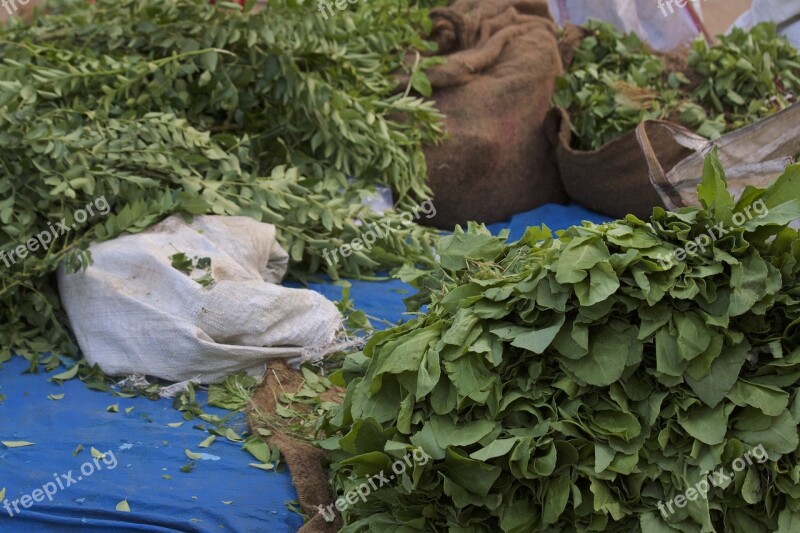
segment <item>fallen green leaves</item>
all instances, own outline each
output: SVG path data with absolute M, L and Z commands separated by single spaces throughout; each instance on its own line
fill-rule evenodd
M 99 451 L 93 447 L 92 448 L 91 446 L 90 451 L 91 456 L 95 459 L 105 459 L 106 455 L 106 454 Z
M 198 447 L 203 448 L 207 448 L 211 446 L 216 439 L 216 435 L 211 435 L 205 439 L 199 444 L 198 443 Z
M 208 403 L 209 405 L 233 411 L 238 411 L 246 407 L 253 395 L 253 391 L 258 383 L 257 379 L 250 376 L 243 372 L 229 376 L 221 383 L 209 385 L 208 394 Z
M 797 231 L 767 214 L 736 227 L 732 218 L 762 200 L 771 212 L 800 216 L 800 166 L 793 166 L 767 191 L 748 188 L 737 201 L 729 193 L 714 155 L 707 162 L 700 193 L 704 208 L 684 208 L 673 214 L 657 208 L 648 222 L 632 217 L 602 225 L 586 224 L 552 235 L 546 227 L 530 228 L 518 243 L 508 244 L 476 225 L 441 240 L 439 268 L 431 274 L 403 272 L 421 291 L 413 300 L 429 306 L 426 313 L 405 324 L 373 335 L 362 352 L 351 354 L 331 381 L 347 380 L 347 394 L 342 405 L 332 409 L 322 428 L 329 437 L 318 444 L 330 453 L 333 485 L 338 495 L 346 494 L 417 446 L 434 460 L 408 468 L 395 482 L 346 508 L 344 532 L 379 531 L 664 531 L 785 531 L 800 518 L 799 444 L 800 394 L 800 241 Z M 656 506 L 681 494 L 711 469 L 728 464 L 760 444 L 770 458 L 735 475 L 729 488 L 718 487 L 667 517 Z M 664 264 L 658 260 L 720 223 L 728 232 L 682 262 Z

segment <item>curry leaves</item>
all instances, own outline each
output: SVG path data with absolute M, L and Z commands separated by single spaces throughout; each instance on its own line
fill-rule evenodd
M 379 185 L 393 188 L 402 211 L 428 195 L 422 144 L 440 138 L 439 115 L 431 103 L 397 93 L 392 76 L 409 48 L 430 49 L 418 34 L 429 22 L 425 8 L 437 2 L 399 2 L 379 0 L 359 4 L 324 21 L 307 2 L 273 0 L 259 12 L 245 12 L 233 4 L 213 5 L 206 0 L 97 0 L 64 0 L 48 4 L 48 12 L 28 25 L 12 22 L 0 31 L 0 251 L 9 252 L 62 218 L 71 226 L 75 210 L 102 196 L 108 201 L 111 213 L 62 235 L 48 247 L 0 269 L 0 301 L 6 317 L 0 328 L 0 363 L 14 350 L 30 358 L 35 368 L 39 352 L 75 353 L 63 324 L 51 274 L 63 261 L 73 268 L 89 265 L 88 244 L 147 228 L 171 213 L 241 215 L 277 225 L 277 237 L 292 257 L 291 273 L 300 278 L 317 271 L 355 276 L 408 263 L 430 263 L 435 231 L 401 223 L 398 212 L 376 213 L 364 201 Z M 364 225 L 381 221 L 399 229 L 376 242 L 370 255 L 358 251 L 329 265 L 322 260 L 322 252 L 357 238 Z M 51 357 L 47 366 L 58 366 L 58 357 Z

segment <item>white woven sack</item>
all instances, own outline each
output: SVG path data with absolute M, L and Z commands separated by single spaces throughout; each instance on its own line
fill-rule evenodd
M 665 121 L 645 121 L 637 127 L 636 134 L 648 167 L 650 180 L 669 210 L 674 210 L 686 206 L 700 206 L 697 189 L 701 181 L 706 157 L 715 147 L 726 174 L 728 189 L 738 199 L 748 186 L 765 188 L 772 184 L 786 169 L 788 165 L 796 162 L 796 157 L 800 150 L 800 103 L 795 103 L 787 109 L 725 135 L 714 141 L 708 140 L 682 126 Z M 670 168 L 664 168 L 659 160 L 658 149 L 665 145 L 655 146 L 647 131 L 654 127 L 662 129 L 672 141 L 695 152 Z
M 343 322 L 335 306 L 318 293 L 309 290 L 284 288 L 278 285 L 286 271 L 289 256 L 276 241 L 275 227 L 243 217 L 197 216 L 191 224 L 175 215 L 139 234 L 125 236 L 90 246 L 93 264 L 84 271 L 68 274 L 62 266 L 58 274 L 60 296 L 79 344 L 89 364 L 96 364 L 108 375 L 147 375 L 178 382 L 189 381 L 212 383 L 242 369 L 260 378 L 270 358 L 319 358 L 334 350 L 337 334 Z M 213 283 L 205 287 L 196 281 L 205 271 L 187 274 L 173 267 L 169 256 L 182 251 L 189 258 L 210 257 Z

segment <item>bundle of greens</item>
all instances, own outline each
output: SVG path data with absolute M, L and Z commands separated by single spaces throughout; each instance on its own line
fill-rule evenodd
M 348 357 L 335 381 L 348 382 L 345 402 L 328 416 L 320 445 L 331 454 L 333 488 L 344 495 L 418 446 L 434 460 L 413 466 L 344 511 L 347 532 L 391 530 L 437 532 L 605 531 L 609 532 L 796 531 L 800 518 L 800 479 L 798 429 L 800 413 L 800 238 L 787 223 L 800 217 L 800 165 L 793 166 L 768 190 L 748 188 L 737 202 L 729 194 L 717 156 L 707 161 L 700 192 L 704 208 L 684 208 L 673 214 L 657 207 L 648 223 L 633 217 L 602 225 L 586 224 L 552 235 L 546 227 L 530 228 L 518 243 L 508 244 L 476 225 L 441 241 L 439 270 L 415 278 L 428 312 L 403 325 L 374 335 L 362 351 Z M 706 497 L 677 498 L 718 467 L 733 477 L 710 488 Z M 750 460 L 733 475 L 731 464 L 756 448 L 764 461 Z
M 5 314 L 0 329 L 0 363 L 16 350 L 36 363 L 41 352 L 74 353 L 60 318 L 60 309 L 51 273 L 64 261 L 72 268 L 89 263 L 85 250 L 90 243 L 141 230 L 172 213 L 242 215 L 277 225 L 279 242 L 290 252 L 294 277 L 322 269 L 335 277 L 344 274 L 355 276 L 408 263 L 429 263 L 436 233 L 404 222 L 399 213 L 428 196 L 422 145 L 440 138 L 439 115 L 430 102 L 398 94 L 391 75 L 401 67 L 406 50 L 432 47 L 418 36 L 429 23 L 425 8 L 434 1 L 370 0 L 323 20 L 315 3 L 273 0 L 257 14 L 230 3 L 211 4 L 206 0 L 62 0 L 47 3 L 51 13 L 36 19 L 31 26 L 14 24 L 0 30 L 0 246 L 7 264 L 0 264 L 0 302 Z M 369 256 L 359 251 L 328 265 L 320 259 L 323 251 L 353 240 L 364 225 L 380 222 L 398 229 L 376 242 Z M 378 186 L 389 186 L 396 194 L 396 210 L 380 215 L 362 201 Z M 11 252 L 62 219 L 63 224 L 50 245 L 10 259 Z M 86 220 L 73 214 L 101 197 L 110 205 L 111 214 Z M 424 76 L 417 72 L 411 78 L 424 85 Z M 58 366 L 58 357 L 49 358 L 46 366 Z
M 679 62 L 654 53 L 634 34 L 624 34 L 608 23 L 591 20 L 585 27 L 589 33 L 581 42 L 568 73 L 558 79 L 554 103 L 570 112 L 573 135 L 573 147 L 582 150 L 597 149 L 618 136 L 634 129 L 641 121 L 649 119 L 672 119 L 696 130 L 698 134 L 711 139 L 761 119 L 794 103 L 800 93 L 800 80 L 795 73 L 800 70 L 800 54 L 785 38 L 778 36 L 775 24 L 763 23 L 747 31 L 736 29 L 728 35 L 719 36 L 719 44 L 710 47 L 701 37 L 692 43 L 685 72 L 669 70 L 669 65 Z M 701 81 L 692 83 L 688 77 Z
M 643 120 L 663 118 L 673 112 L 679 97 L 678 86 L 689 81 L 680 73 L 666 74 L 663 60 L 651 52 L 643 41 L 634 33 L 624 34 L 609 23 L 591 19 L 584 27 L 589 33 L 580 43 L 568 73 L 557 78 L 554 104 L 567 110 L 570 114 L 574 147 L 583 150 L 596 149 L 618 136 L 633 129 Z
M 775 24 L 760 24 L 747 31 L 737 28 L 727 35 L 720 36 L 718 45 L 710 46 L 702 39 L 695 40 L 689 55 L 689 65 L 703 81 L 692 94 L 691 99 L 701 106 L 712 120 L 724 127 L 720 132 L 736 129 L 781 110 L 798 101 L 800 93 L 800 54 L 784 37 L 778 37 Z M 703 114 L 693 117 L 683 114 L 680 118 L 689 125 L 702 127 L 707 118 Z

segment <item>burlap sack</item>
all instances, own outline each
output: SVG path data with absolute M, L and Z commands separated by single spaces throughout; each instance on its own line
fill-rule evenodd
M 336 533 L 342 526 L 341 518 L 336 511 L 335 522 L 327 523 L 318 506 L 326 507 L 336 499 L 329 483 L 325 467 L 327 459 L 324 451 L 308 442 L 288 435 L 269 421 L 275 415 L 277 404 L 276 398 L 283 392 L 294 393 L 300 390 L 304 381 L 302 375 L 288 367 L 284 361 L 271 362 L 264 379 L 256 391 L 247 411 L 247 421 L 253 432 L 257 428 L 269 429 L 273 434 L 265 440 L 268 444 L 277 446 L 291 474 L 292 479 L 302 510 L 309 519 L 298 533 Z M 341 401 L 344 390 L 336 388 L 320 395 L 324 401 Z M 302 409 L 303 405 L 295 405 L 295 409 Z
M 437 215 L 428 222 L 446 230 L 470 220 L 494 222 L 545 203 L 567 201 L 558 179 L 556 165 L 543 124 L 554 92 L 556 77 L 563 72 L 557 41 L 557 29 L 551 18 L 546 0 L 456 0 L 451 6 L 432 10 L 431 15 L 434 25 L 431 39 L 439 44 L 439 54 L 446 57 L 447 62 L 428 71 L 438 109 L 446 115 L 444 123 L 449 136 L 442 144 L 426 148 L 429 181 L 437 207 Z
M 571 128 L 567 112 L 561 108 L 553 108 L 547 119 L 555 126 L 549 131 L 555 131 L 558 138 L 551 140 L 556 144 L 555 154 L 558 162 L 561 181 L 570 199 L 594 211 L 618 218 L 633 214 L 641 218 L 650 216 L 654 206 L 664 206 L 660 196 L 649 180 L 647 161 L 637 141 L 635 132 L 630 132 L 614 139 L 597 150 L 591 151 L 574 150 L 571 146 Z M 675 143 L 670 132 L 661 127 L 659 121 L 653 121 L 647 127 L 653 145 L 658 152 L 658 157 L 662 164 L 670 168 L 694 152 L 690 149 Z

